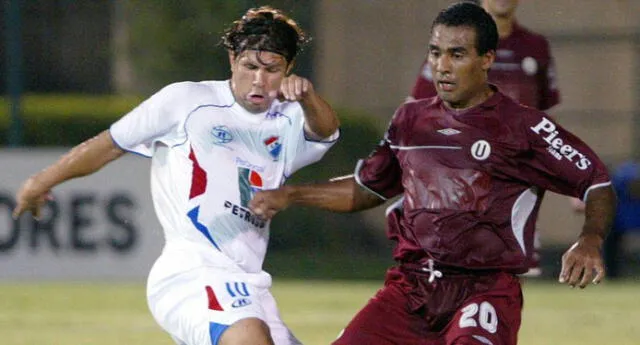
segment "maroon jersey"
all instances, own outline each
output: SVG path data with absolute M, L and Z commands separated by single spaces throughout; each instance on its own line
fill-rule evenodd
M 559 92 L 557 88 L 555 66 L 550 50 L 548 42 L 544 36 L 532 32 L 515 23 L 511 34 L 507 37 L 499 40 L 498 48 L 496 52 L 496 59 L 488 74 L 489 81 L 497 85 L 502 92 L 513 98 L 522 104 L 542 110 L 547 110 L 560 102 Z M 435 96 L 436 92 L 427 60 L 425 60 L 411 94 L 412 98 L 419 99 Z
M 532 108 L 522 106 L 498 91 L 487 100 L 478 106 L 462 111 L 451 110 L 437 97 L 405 103 L 396 112 L 383 141 L 369 157 L 359 162 L 355 174 L 358 183 L 386 200 L 403 193 L 403 211 L 398 221 L 390 222 L 389 237 L 398 242 L 393 256 L 397 261 L 422 263 L 430 258 L 441 264 L 472 269 L 504 269 L 514 273 L 526 272 L 525 261 L 526 253 L 532 250 L 534 227 L 544 191 L 549 190 L 562 194 L 583 198 L 589 189 L 610 183 L 605 166 L 587 145 L 559 125 L 548 115 Z

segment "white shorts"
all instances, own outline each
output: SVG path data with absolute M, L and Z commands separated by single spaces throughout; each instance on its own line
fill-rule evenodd
M 236 321 L 247 318 L 259 318 L 269 326 L 275 345 L 301 345 L 281 319 L 274 298 L 270 292 L 271 278 L 269 274 L 264 272 L 254 274 L 229 272 L 218 267 L 198 267 L 185 272 L 167 276 L 163 274 L 162 255 L 154 266 L 150 273 L 147 288 L 147 301 L 152 314 L 161 327 L 170 334 L 179 345 L 216 345 L 224 330 Z

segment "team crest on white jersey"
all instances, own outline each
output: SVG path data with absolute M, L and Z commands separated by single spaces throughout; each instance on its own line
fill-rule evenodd
M 282 147 L 281 138 L 278 136 L 271 136 L 263 140 L 263 142 L 269 154 L 270 154 L 274 161 L 277 161 L 281 152 Z
M 482 161 L 487 159 L 491 153 L 491 147 L 489 143 L 487 141 L 483 140 L 477 140 L 471 147 L 471 153 L 474 159 Z
M 219 145 L 223 145 L 228 143 L 232 141 L 233 137 L 229 129 L 225 126 L 217 126 L 213 128 L 212 127 L 211 134 L 213 136 L 214 144 Z

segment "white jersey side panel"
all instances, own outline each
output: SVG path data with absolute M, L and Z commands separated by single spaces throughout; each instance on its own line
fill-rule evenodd
M 246 272 L 261 272 L 269 235 L 268 223 L 254 216 L 248 209 L 248 203 L 257 190 L 278 188 L 290 174 L 301 167 L 319 160 L 334 142 L 311 142 L 304 138 L 304 114 L 298 102 L 275 102 L 266 114 L 251 114 L 235 103 L 227 80 L 196 83 L 187 82 L 170 85 L 151 97 L 111 127 L 111 134 L 115 142 L 124 149 L 152 157 L 151 186 L 155 210 L 165 233 L 167 247 L 180 247 L 190 252 L 184 261 L 175 265 L 176 272 L 203 265 L 224 266 Z

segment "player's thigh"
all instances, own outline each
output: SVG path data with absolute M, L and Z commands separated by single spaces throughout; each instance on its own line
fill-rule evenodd
M 515 345 L 517 341 L 517 335 L 521 324 L 522 302 L 522 294 L 518 277 L 507 274 L 502 274 L 495 288 L 489 291 L 475 295 L 466 300 L 455 314 L 446 331 L 446 345 L 484 345 L 488 344 L 497 345 Z
M 354 317 L 333 343 L 333 345 L 383 345 L 406 344 L 420 344 L 420 335 L 414 332 L 416 327 L 411 325 L 418 324 L 422 321 L 409 313 L 405 306 L 407 305 L 407 297 L 396 285 L 390 284 L 379 290 Z
M 252 318 L 243 319 L 235 322 L 225 330 L 220 337 L 218 345 L 259 345 L 263 344 L 268 345 L 301 345 L 301 343 L 292 333 L 289 328 L 285 325 L 280 316 L 275 299 L 269 290 L 265 289 L 261 289 L 260 293 L 255 296 L 263 311 L 264 319 Z
M 248 318 L 246 319 L 238 320 L 228 327 L 221 335 L 216 345 L 274 345 L 270 334 L 270 330 L 267 324 L 262 320 L 255 318 Z
M 218 345 L 221 338 L 230 328 L 231 338 L 237 329 L 243 325 L 249 328 L 250 334 L 257 337 L 256 344 L 264 340 L 265 344 L 269 344 L 268 330 L 265 312 L 261 304 L 261 296 L 268 290 L 251 284 L 245 275 L 231 274 L 222 270 L 204 268 L 191 271 L 156 282 L 148 288 L 149 293 L 148 298 L 150 308 L 157 322 L 170 334 L 180 342 L 189 345 Z M 238 323 L 238 327 L 232 327 L 241 320 L 251 320 Z

